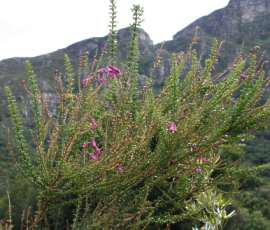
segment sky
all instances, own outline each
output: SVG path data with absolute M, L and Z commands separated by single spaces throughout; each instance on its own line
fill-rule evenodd
M 109 11 L 109 0 L 0 0 L 0 60 L 12 57 L 30 57 L 40 55 L 60 49 L 87 38 L 104 36 L 108 33 Z M 173 35 L 200 17 L 208 14 L 217 9 L 225 7 L 230 0 L 116 0 L 117 4 L 118 18 L 118 29 L 129 26 L 132 20 L 130 10 L 133 4 L 141 4 L 144 8 L 144 21 L 142 27 L 150 36 L 152 40 L 156 43 L 172 39 Z

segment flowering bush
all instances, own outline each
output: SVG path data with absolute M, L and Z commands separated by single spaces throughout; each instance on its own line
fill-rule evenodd
M 27 63 L 28 77 L 27 85 L 32 105 L 34 127 L 32 131 L 32 144 L 27 143 L 16 103 L 10 89 L 6 88 L 10 114 L 13 126 L 14 142 L 18 155 L 18 167 L 33 188 L 36 202 L 22 221 L 22 225 L 32 228 L 54 226 L 54 228 L 93 229 L 133 229 L 179 226 L 189 223 L 192 227 L 198 226 L 213 229 L 219 228 L 231 215 L 229 198 L 225 191 L 229 191 L 242 175 L 255 169 L 243 169 L 230 155 L 232 149 L 244 148 L 243 142 L 250 138 L 253 132 L 263 128 L 270 115 L 269 100 L 263 103 L 260 99 L 264 94 L 268 81 L 261 66 L 257 65 L 257 55 L 254 49 L 248 58 L 241 56 L 234 60 L 232 67 L 225 77 L 217 74 L 213 71 L 219 55 L 219 43 L 214 41 L 210 56 L 202 67 L 198 61 L 196 50 L 191 47 L 187 52 L 173 55 L 171 63 L 171 71 L 161 92 L 155 96 L 151 80 L 143 87 L 138 87 L 138 67 L 137 30 L 141 20 L 142 9 L 136 5 L 133 10 L 134 22 L 131 27 L 132 34 L 130 52 L 127 62 L 119 63 L 116 59 L 115 18 L 112 18 L 111 35 L 109 39 L 109 54 L 107 67 L 98 66 L 93 72 L 89 73 L 75 85 L 75 73 L 67 55 L 65 58 L 65 78 L 57 79 L 58 87 L 58 108 L 56 113 L 51 114 L 38 87 L 36 77 L 30 63 Z M 113 16 L 115 11 L 115 2 L 111 0 Z

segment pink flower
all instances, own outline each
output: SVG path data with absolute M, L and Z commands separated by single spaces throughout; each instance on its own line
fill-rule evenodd
M 198 173 L 199 174 L 203 172 L 203 169 L 201 167 L 197 167 L 196 169 L 195 167 L 195 173 Z
M 89 144 L 87 143 L 83 143 L 82 146 L 83 150 L 84 149 L 88 148 Z
M 92 160 L 96 161 L 100 160 L 101 154 L 100 154 L 96 152 L 89 154 L 89 158 Z
M 95 154 L 99 156 L 101 155 L 101 150 L 102 149 L 98 148 L 96 149 L 95 150 Z
M 243 80 L 247 80 L 248 76 L 246 74 L 242 73 L 240 76 L 240 80 L 245 81 Z
M 99 149 L 97 145 L 95 140 L 94 138 L 91 142 L 91 145 L 95 151 L 93 152 L 95 153 L 91 153 L 89 156 L 90 159 L 93 160 L 97 161 L 100 160 L 102 153 L 100 147 Z
M 99 161 L 101 157 L 102 154 L 101 149 L 97 148 L 94 153 L 90 153 L 89 156 L 90 159 L 95 161 Z
M 111 66 L 101 68 L 97 71 L 98 73 L 98 80 L 101 84 L 106 83 L 106 78 L 113 79 L 114 79 L 120 75 L 121 75 L 121 73 L 120 69 L 114 66 L 113 66 L 109 65 Z
M 173 122 L 169 123 L 169 124 L 167 128 L 168 131 L 172 133 L 175 133 L 177 130 L 176 124 Z
M 98 149 L 95 139 L 94 138 L 91 142 L 91 146 L 96 150 Z
M 97 124 L 94 118 L 92 118 L 90 123 L 90 127 L 92 130 L 96 130 L 97 128 Z
M 121 76 L 121 72 L 119 68 L 112 66 L 110 66 L 106 69 L 108 69 L 109 78 L 110 77 L 113 79 L 119 76 L 120 74 Z
M 124 172 L 124 168 L 123 165 L 119 164 L 116 166 L 116 170 L 120 173 L 123 173 Z
M 101 150 L 97 145 L 95 139 L 94 139 L 91 141 L 91 145 L 95 151 L 95 153 L 101 154 Z

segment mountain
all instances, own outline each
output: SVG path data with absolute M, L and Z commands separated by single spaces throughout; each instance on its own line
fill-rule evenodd
M 164 44 L 165 49 L 170 52 L 175 52 L 183 50 L 187 48 L 197 28 L 198 28 L 198 34 L 200 41 L 201 55 L 204 56 L 206 55 L 212 40 L 214 38 L 224 41 L 223 45 L 222 56 L 223 67 L 227 65 L 229 61 L 237 53 L 241 51 L 245 51 L 258 44 L 262 49 L 266 51 L 268 58 L 270 54 L 270 0 L 231 0 L 227 7 L 216 11 L 207 16 L 200 18 L 182 30 L 175 34 L 172 41 L 169 41 Z
M 227 7 L 216 11 L 209 15 L 201 18 L 197 20 L 187 27 L 181 31 L 174 35 L 173 41 L 177 42 L 189 39 L 196 27 L 199 27 L 203 35 L 210 37 L 214 37 L 234 43 L 238 45 L 249 44 L 254 42 L 254 40 L 259 40 L 263 43 L 266 42 L 270 34 L 270 0 L 231 0 Z
M 163 63 L 160 69 L 156 72 L 155 81 L 158 86 L 162 85 L 165 77 L 169 70 L 170 57 L 171 53 L 183 51 L 188 48 L 195 31 L 197 31 L 200 40 L 198 44 L 198 49 L 202 60 L 208 53 L 213 37 L 224 41 L 220 66 L 223 68 L 228 65 L 237 52 L 247 52 L 252 47 L 256 45 L 260 45 L 265 52 L 266 57 L 270 58 L 270 0 L 231 0 L 227 6 L 197 20 L 185 28 L 174 35 L 172 40 L 159 44 L 154 45 L 146 31 L 140 30 L 139 35 L 139 46 L 141 54 L 140 63 L 140 71 L 142 75 L 148 75 L 152 66 L 153 61 L 158 50 L 162 57 Z M 68 54 L 74 64 L 78 63 L 80 55 L 87 51 L 89 55 L 89 60 L 93 59 L 95 55 L 100 53 L 105 45 L 108 37 L 100 37 L 98 38 L 92 38 L 78 42 L 67 47 L 48 54 L 30 58 L 13 58 L 0 61 L 0 125 L 5 127 L 6 110 L 4 105 L 5 101 L 3 91 L 3 86 L 7 85 L 11 85 L 17 98 L 21 103 L 23 110 L 27 115 L 27 100 L 25 100 L 22 87 L 20 83 L 25 77 L 24 63 L 26 59 L 31 61 L 39 78 L 39 82 L 45 95 L 53 101 L 54 99 L 53 81 L 54 71 L 57 69 L 62 70 L 64 53 Z M 130 34 L 129 29 L 125 28 L 118 31 L 118 38 L 120 50 L 119 57 L 122 59 L 127 56 Z

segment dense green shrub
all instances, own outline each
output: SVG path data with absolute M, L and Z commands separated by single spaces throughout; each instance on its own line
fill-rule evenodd
M 260 100 L 264 94 L 268 81 L 261 66 L 257 64 L 257 49 L 253 50 L 248 58 L 240 56 L 235 59 L 229 73 L 217 75 L 214 70 L 214 65 L 218 62 L 220 43 L 215 40 L 209 57 L 201 67 L 196 52 L 192 44 L 186 53 L 174 54 L 171 61 L 171 71 L 161 92 L 157 96 L 153 92 L 152 82 L 148 81 L 143 87 L 138 87 L 138 61 L 137 30 L 141 22 L 142 8 L 134 5 L 133 12 L 134 22 L 131 27 L 132 36 L 129 55 L 125 64 L 116 59 L 117 45 L 115 33 L 115 2 L 111 0 L 112 19 L 108 47 L 108 56 L 89 66 L 88 61 L 84 61 L 83 68 L 88 70 L 82 79 L 76 76 L 68 56 L 65 56 L 65 73 L 56 78 L 58 104 L 57 111 L 52 113 L 38 86 L 36 76 L 30 63 L 26 64 L 28 79 L 25 86 L 31 99 L 34 127 L 31 132 L 32 142 L 27 141 L 19 111 L 10 89 L 6 87 L 9 111 L 13 125 L 14 145 L 17 152 L 17 166 L 27 182 L 27 187 L 32 194 L 31 207 L 22 207 L 23 215 L 21 225 L 39 229 L 43 227 L 58 229 L 126 229 L 183 227 L 192 228 L 217 229 L 223 226 L 234 213 L 230 202 L 231 192 L 238 188 L 238 180 L 265 168 L 269 165 L 252 168 L 241 167 L 238 160 L 245 147 L 245 142 L 251 138 L 255 130 L 263 129 L 270 116 L 269 99 L 262 104 Z M 16 207 L 16 203 L 11 196 L 11 207 Z M 101 66 L 106 58 L 107 65 Z M 261 216 L 258 212 L 252 216 Z

